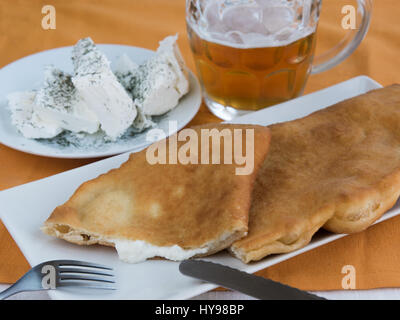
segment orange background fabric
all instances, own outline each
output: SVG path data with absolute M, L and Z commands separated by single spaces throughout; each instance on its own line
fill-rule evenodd
M 185 14 L 185 0 L 0 0 L 0 67 L 33 53 L 57 47 L 73 45 L 80 38 L 91 36 L 96 43 L 114 43 L 156 49 L 160 40 L 169 35 L 179 33 L 179 45 L 189 68 L 195 69 L 186 35 Z M 286 261 L 262 271 L 257 274 L 307 290 L 327 290 L 342 289 L 341 283 L 344 276 L 341 272 L 344 265 L 353 265 L 356 270 L 356 289 L 364 289 L 386 287 L 400 287 L 400 216 L 372 227 L 364 232 L 346 237 Z M 311 76 L 306 87 L 306 94 L 359 75 L 367 75 L 384 85 L 400 82 L 399 64 L 400 32 L 398 21 L 400 10 L 397 0 L 375 0 L 371 28 L 365 40 L 352 56 L 340 65 L 322 74 Z M 0 191 L 5 189 L 42 178 L 92 162 L 99 159 L 79 160 L 63 160 L 35 156 L 16 151 L 0 144 Z M 339 41 L 345 32 L 339 27 L 342 18 L 341 9 L 344 4 L 353 4 L 354 0 L 324 0 L 321 19 L 318 31 L 317 53 L 321 53 Z M 0 222 L 0 282 L 13 283 L 25 272 L 29 269 L 29 265 L 3 225 Z M 41 8 L 49 3 L 56 8 L 56 30 L 43 30 L 41 26 L 42 17 Z M 215 117 L 203 105 L 190 125 L 221 121 Z

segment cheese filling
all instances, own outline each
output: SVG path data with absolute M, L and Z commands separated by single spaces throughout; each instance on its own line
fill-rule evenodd
M 141 262 L 153 257 L 162 257 L 170 260 L 177 261 L 188 259 L 196 255 L 205 253 L 209 250 L 207 248 L 185 249 L 177 245 L 160 247 L 162 246 L 156 246 L 144 241 L 140 240 L 110 240 L 110 242 L 113 242 L 121 260 L 130 263 L 136 263 Z

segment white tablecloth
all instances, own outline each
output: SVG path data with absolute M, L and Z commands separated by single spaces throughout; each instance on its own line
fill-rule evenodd
M 362 290 L 356 290 L 350 291 L 346 290 L 330 291 L 312 292 L 325 298 L 335 300 L 339 299 L 352 300 L 356 300 L 360 299 L 367 300 L 400 300 L 400 288 L 388 288 L 384 289 Z M 239 293 L 230 291 L 224 292 L 219 292 L 211 291 L 195 297 L 192 300 L 200 300 L 198 299 L 207 300 L 252 300 L 253 298 Z M 47 292 L 31 292 L 27 293 L 21 293 L 9 298 L 13 300 L 33 300 L 37 299 L 42 300 L 46 300 L 50 299 Z M 0 292 L 5 289 L 10 285 L 0 284 Z

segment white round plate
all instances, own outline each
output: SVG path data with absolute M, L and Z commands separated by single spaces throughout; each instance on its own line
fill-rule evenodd
M 30 55 L 14 62 L 0 69 L 0 143 L 17 150 L 37 155 L 59 158 L 89 158 L 109 156 L 142 149 L 151 144 L 146 139 L 146 131 L 127 138 L 108 143 L 96 149 L 70 146 L 62 147 L 56 144 L 52 144 L 37 140 L 24 138 L 11 123 L 11 114 L 8 108 L 6 96 L 11 92 L 39 89 L 43 81 L 45 66 L 51 64 L 66 72 L 72 72 L 71 51 L 73 47 L 63 47 Z M 195 76 L 189 72 L 190 89 L 189 93 L 182 97 L 177 107 L 156 119 L 156 127 L 162 130 L 168 135 L 172 134 L 179 130 L 192 120 L 201 105 L 201 91 L 199 83 Z M 141 64 L 153 55 L 154 51 L 136 47 L 120 45 L 101 44 L 97 47 L 104 53 L 111 62 L 111 66 L 125 52 L 134 62 Z M 170 130 L 169 122 L 173 120 L 178 124 L 176 130 Z

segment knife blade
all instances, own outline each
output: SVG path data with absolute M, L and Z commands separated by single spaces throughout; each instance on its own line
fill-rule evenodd
M 272 280 L 261 277 L 251 274 L 226 266 L 208 261 L 198 260 L 185 260 L 179 264 L 179 269 L 182 274 L 205 281 L 210 282 L 229 289 L 237 291 L 261 300 L 326 300 L 326 299 Z

